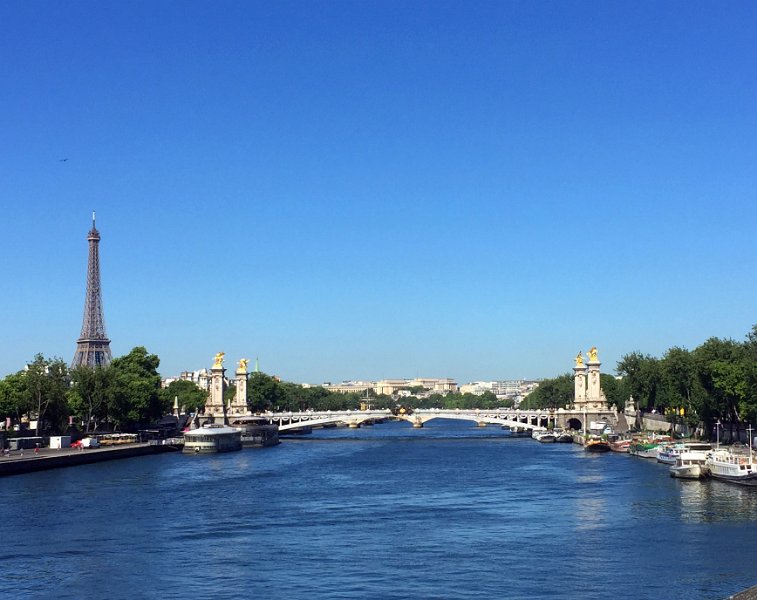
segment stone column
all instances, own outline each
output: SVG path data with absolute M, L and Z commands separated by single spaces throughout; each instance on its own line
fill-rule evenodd
M 602 398 L 600 382 L 600 367 L 601 363 L 597 357 L 597 351 L 594 346 L 589 352 L 589 359 L 587 363 L 588 371 L 587 394 L 587 404 L 592 408 L 600 409 L 602 404 Z
M 225 387 L 226 387 L 224 378 L 225 370 L 223 366 L 223 361 L 224 353 L 218 353 L 215 358 L 215 362 L 211 370 L 211 377 L 210 394 L 206 404 L 205 413 L 206 417 L 212 417 L 215 423 L 226 424 L 226 408 L 224 402 Z
M 246 397 L 247 393 L 247 380 L 248 376 L 247 367 L 248 362 L 247 359 L 240 359 L 238 367 L 236 371 L 236 378 L 235 383 L 236 389 L 236 393 L 231 405 L 231 414 L 236 416 L 247 415 L 247 401 Z
M 582 410 L 586 403 L 586 368 L 584 365 L 581 354 L 580 352 L 576 358 L 576 363 L 574 367 L 574 410 Z

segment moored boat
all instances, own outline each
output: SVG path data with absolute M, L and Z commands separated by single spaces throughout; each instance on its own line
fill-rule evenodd
M 560 432 L 556 432 L 556 437 L 555 442 L 560 443 L 573 443 L 573 435 L 565 430 Z
M 656 459 L 659 444 L 641 441 L 635 441 L 630 443 L 628 450 L 629 454 L 643 458 L 652 458 Z
M 708 475 L 715 479 L 731 483 L 753 487 L 757 487 L 757 468 L 752 459 L 751 447 L 748 455 L 738 454 L 734 453 L 727 449 L 719 449 L 714 451 L 709 454 L 705 462 L 705 468 Z
M 628 453 L 631 442 L 632 441 L 627 439 L 623 440 L 619 440 L 611 441 L 609 443 L 611 451 L 617 452 Z
M 704 442 L 681 442 L 674 444 L 663 444 L 658 448 L 657 461 L 667 464 L 676 464 L 677 459 L 681 454 L 694 452 L 699 453 L 702 458 L 705 458 L 708 452 L 712 451 L 712 445 Z
M 542 443 L 552 443 L 556 441 L 556 436 L 553 432 L 549 431 L 535 431 L 531 434 L 533 438 Z
M 244 416 L 236 419 L 230 424 L 241 431 L 241 441 L 244 448 L 273 446 L 280 443 L 279 437 L 278 426 L 274 424 L 269 424 L 266 418 L 255 416 Z
M 593 436 L 586 439 L 584 443 L 584 450 L 591 452 L 606 452 L 610 451 L 610 446 L 608 442 L 598 437 Z
M 699 479 L 704 477 L 706 472 L 705 464 L 708 453 L 702 450 L 683 451 L 677 456 L 674 464 L 670 467 L 669 471 L 671 477 L 687 479 Z
M 241 450 L 242 446 L 241 436 L 242 432 L 237 429 L 218 424 L 207 424 L 202 427 L 184 432 L 184 445 L 183 452 L 195 454 L 217 453 Z

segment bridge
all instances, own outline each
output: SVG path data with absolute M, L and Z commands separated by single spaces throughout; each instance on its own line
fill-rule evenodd
M 491 424 L 498 425 L 516 430 L 532 430 L 541 431 L 551 427 L 581 429 L 587 420 L 605 421 L 612 425 L 617 424 L 618 414 L 612 410 L 596 410 L 588 413 L 574 410 L 560 409 L 555 410 L 545 409 L 523 410 L 498 408 L 500 409 L 415 409 L 393 412 L 388 409 L 378 410 L 312 411 L 290 412 L 268 412 L 261 415 L 271 424 L 278 424 L 280 432 L 292 431 L 308 427 L 317 427 L 341 425 L 357 428 L 367 422 L 378 422 L 389 419 L 409 421 L 415 428 L 422 428 L 424 424 L 434 419 L 450 419 L 471 421 L 482 427 Z
M 546 429 L 549 421 L 549 413 L 536 414 L 531 411 L 520 413 L 522 411 L 478 410 L 428 408 L 394 413 L 388 409 L 381 410 L 312 411 L 267 413 L 263 415 L 269 422 L 278 425 L 280 433 L 307 427 L 320 427 L 332 425 L 346 425 L 350 427 L 360 427 L 363 423 L 381 421 L 389 419 L 407 421 L 418 429 L 433 419 L 454 419 L 464 421 L 472 421 L 481 427 L 492 424 L 515 429 L 530 429 L 540 431 Z

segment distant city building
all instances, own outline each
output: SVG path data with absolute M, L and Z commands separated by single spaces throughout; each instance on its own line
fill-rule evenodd
M 209 371 L 205 368 L 195 371 L 184 371 L 177 377 L 172 377 L 162 380 L 162 387 L 168 387 L 173 381 L 181 380 L 190 381 L 194 383 L 201 389 L 208 391 L 210 390 L 211 382 L 211 376 Z
M 474 382 L 460 386 L 460 393 L 469 393 L 475 395 L 481 395 L 487 392 L 494 394 L 497 398 L 504 399 L 516 399 L 525 397 L 538 386 L 538 382 L 526 380 L 504 380 L 502 381 L 490 381 L 486 382 L 482 381 Z
M 330 391 L 341 393 L 349 393 L 354 392 L 363 393 L 367 390 L 371 390 L 377 395 L 396 395 L 401 391 L 419 387 L 431 392 L 444 394 L 457 391 L 457 384 L 453 379 L 447 378 L 442 379 L 432 378 L 417 378 L 413 379 L 386 379 L 378 381 L 346 381 L 338 384 L 324 383 L 322 387 Z
M 324 383 L 323 387 L 329 391 L 343 394 L 352 393 L 364 393 L 368 390 L 372 390 L 375 384 L 373 382 L 351 381 L 346 381 L 339 384 Z

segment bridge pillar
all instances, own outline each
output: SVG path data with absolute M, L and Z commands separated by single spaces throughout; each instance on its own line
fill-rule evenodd
M 350 422 L 348 425 L 348 427 L 352 429 L 353 428 L 355 429 L 360 428 L 360 424 L 356 422 Z
M 423 422 L 419 420 L 417 420 L 412 423 L 413 428 L 423 428 L 424 426 Z
M 486 422 L 478 421 L 477 423 L 477 427 L 486 427 L 487 425 L 487 423 Z

